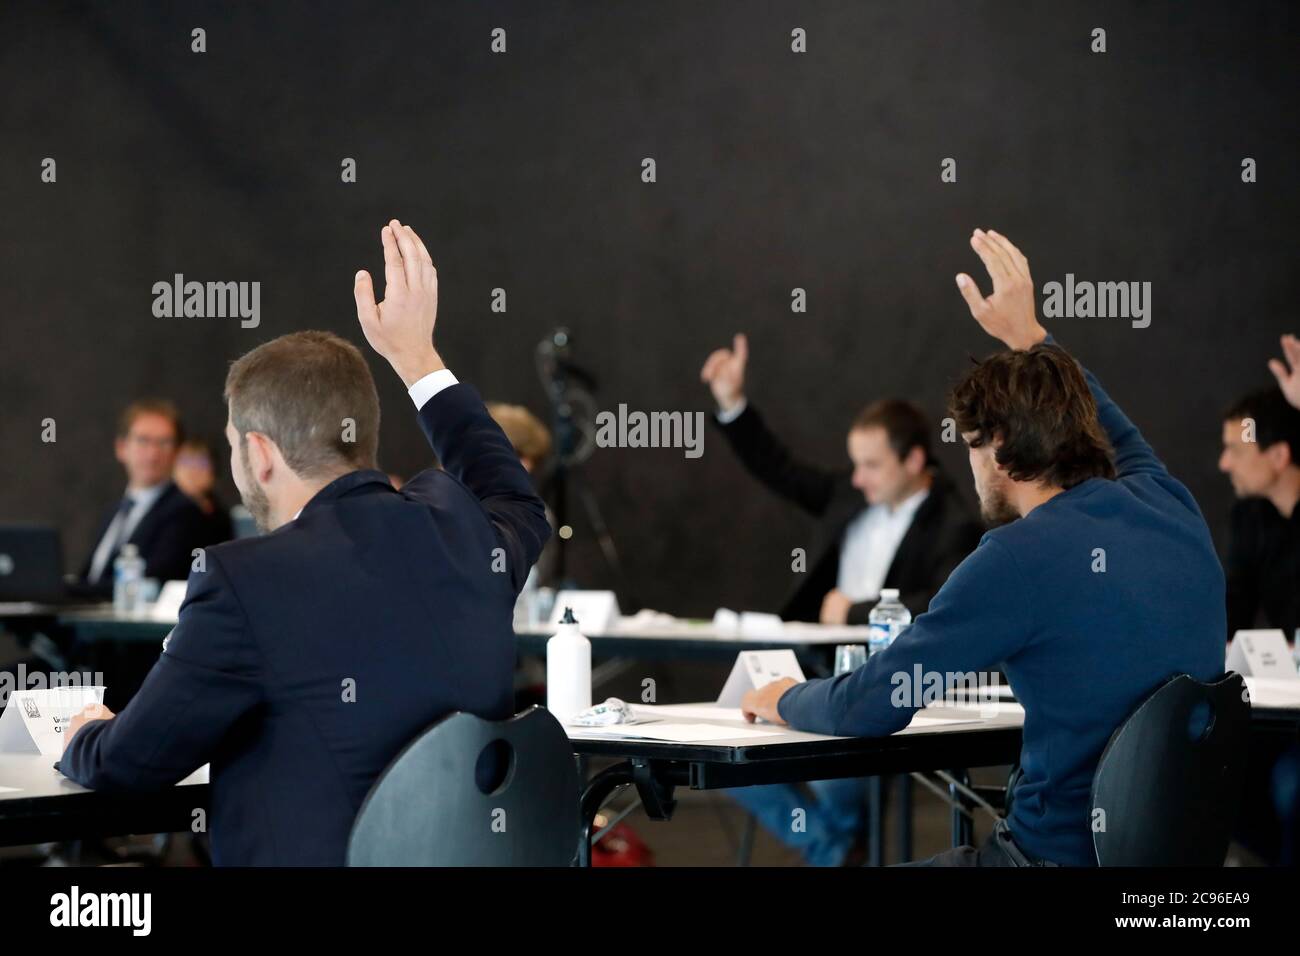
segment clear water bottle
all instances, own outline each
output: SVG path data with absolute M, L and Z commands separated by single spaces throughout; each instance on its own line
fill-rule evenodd
M 889 646 L 912 622 L 911 612 L 899 601 L 899 591 L 895 589 L 882 589 L 879 602 L 869 613 L 869 653 L 873 655 Z
M 120 554 L 114 562 L 114 579 L 113 600 L 115 612 L 127 614 L 136 612 L 141 606 L 141 592 L 145 569 L 145 560 L 140 556 L 137 545 L 129 543 L 123 546 Z

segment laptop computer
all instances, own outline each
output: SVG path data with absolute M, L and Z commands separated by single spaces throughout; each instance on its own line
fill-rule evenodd
M 40 604 L 85 603 L 89 598 L 84 588 L 65 583 L 63 571 L 63 554 L 60 533 L 57 527 L 35 524 L 0 525 L 0 603 L 30 602 Z

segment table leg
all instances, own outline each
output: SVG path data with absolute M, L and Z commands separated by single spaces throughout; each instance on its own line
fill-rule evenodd
M 912 860 L 913 850 L 912 777 L 905 773 L 897 776 L 898 786 L 899 862 L 908 862 Z
M 971 814 L 972 806 L 968 800 L 955 784 L 949 784 L 949 793 L 952 804 L 952 839 L 954 847 L 973 845 L 973 822 Z M 950 770 L 952 777 L 966 787 L 970 787 L 970 776 L 967 770 Z
M 867 795 L 867 836 L 868 842 L 867 865 L 878 867 L 883 866 L 884 854 L 884 804 L 885 778 L 878 775 L 868 778 Z
M 608 768 L 596 775 L 586 784 L 582 794 L 580 806 L 580 838 L 577 853 L 577 866 L 589 867 L 591 863 L 591 840 L 593 833 L 594 821 L 602 805 L 616 790 L 633 783 L 633 764 L 629 761 L 623 761 Z

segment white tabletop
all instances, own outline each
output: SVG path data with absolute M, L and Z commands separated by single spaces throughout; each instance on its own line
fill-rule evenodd
M 870 629 L 865 626 L 836 626 L 787 621 L 779 628 L 742 632 L 738 630 L 718 628 L 710 622 L 680 620 L 669 623 L 639 623 L 629 619 L 604 632 L 590 633 L 583 631 L 583 635 L 593 639 L 610 638 L 622 638 L 652 640 L 689 640 L 724 644 L 753 642 L 792 645 L 810 645 L 867 644 Z M 534 626 L 515 626 L 516 633 L 550 636 L 556 630 L 548 625 Z
M 775 746 L 841 738 L 804 732 L 766 723 L 748 723 L 741 718 L 738 711 L 718 708 L 711 702 L 691 704 L 649 706 L 633 705 L 635 716 L 653 718 L 660 723 L 718 726 L 718 737 L 688 741 L 668 740 L 639 735 L 635 739 L 658 743 L 690 743 L 714 747 L 734 747 Z M 927 707 L 915 715 L 912 724 L 894 735 L 956 733 L 1022 727 L 1025 712 L 1019 704 L 1000 700 L 982 705 L 955 706 L 950 704 Z M 571 740 L 617 740 L 630 739 L 615 725 L 603 728 L 574 727 L 564 727 Z M 745 731 L 744 735 L 728 736 L 727 728 Z M 768 732 L 768 736 L 749 736 L 752 731 Z M 656 724 L 645 724 L 643 730 L 650 731 Z
M 865 626 L 835 626 L 798 622 L 785 622 L 780 627 L 742 632 L 736 629 L 719 628 L 711 622 L 683 620 L 648 623 L 627 617 L 605 632 L 582 632 L 591 639 L 613 638 L 655 640 L 685 640 L 724 643 L 740 643 L 753 642 L 791 646 L 812 645 L 867 644 L 869 628 Z M 95 622 L 116 622 L 124 624 L 176 624 L 177 618 L 174 613 L 157 613 L 151 608 L 131 614 L 118 613 L 110 606 L 79 609 L 61 615 L 69 620 Z M 537 636 L 551 636 L 556 629 L 547 624 L 532 626 L 515 626 L 516 633 Z
M 0 800 L 52 797 L 90 792 L 85 788 L 70 780 L 53 767 L 58 758 L 36 754 L 0 754 Z M 208 783 L 208 768 L 206 764 L 180 782 L 178 786 Z

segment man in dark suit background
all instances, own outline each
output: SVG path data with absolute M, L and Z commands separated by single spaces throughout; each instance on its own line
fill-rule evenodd
M 851 469 L 826 469 L 796 460 L 746 399 L 744 387 L 748 353 L 746 335 L 737 334 L 731 348 L 712 352 L 700 372 L 718 404 L 717 422 L 746 469 L 769 488 L 819 519 L 813 545 L 808 550 L 808 569 L 781 610 L 782 618 L 833 624 L 865 624 L 883 589 L 894 588 L 915 617 L 921 614 L 952 571 L 978 543 L 983 530 L 929 454 L 929 425 L 921 409 L 901 399 L 884 399 L 867 406 L 852 423 L 846 440 Z M 727 791 L 779 840 L 800 852 L 813 865 L 840 865 L 854 861 L 861 842 L 866 802 L 866 781 L 844 779 L 812 782 L 809 795 L 789 783 Z M 801 830 L 791 826 L 794 810 L 803 810 Z
M 929 424 L 919 408 L 901 399 L 884 399 L 869 405 L 852 423 L 846 441 L 852 469 L 827 469 L 796 460 L 749 403 L 744 389 L 748 353 L 746 336 L 736 335 L 732 349 L 718 349 L 709 356 L 700 374 L 718 403 L 717 422 L 744 466 L 766 486 L 820 520 L 809 555 L 808 569 L 781 610 L 782 618 L 833 624 L 865 624 L 883 588 L 895 588 L 914 616 L 921 614 L 951 572 L 977 544 L 983 530 L 929 454 Z
M 60 770 L 84 786 L 127 792 L 167 787 L 210 762 L 213 861 L 219 864 L 343 864 L 352 820 L 374 781 L 403 746 L 440 717 L 458 709 L 496 720 L 512 714 L 515 649 L 511 615 L 517 594 L 549 534 L 543 507 L 513 449 L 470 385 L 458 384 L 433 347 L 438 279 L 427 250 L 413 231 L 394 220 L 382 230 L 387 298 L 377 305 L 369 274 L 357 273 L 355 293 L 362 332 L 408 386 L 421 426 L 444 469 L 422 472 L 397 491 L 375 466 L 380 415 L 369 366 L 355 347 L 328 333 L 302 332 L 268 342 L 234 362 L 226 382 L 232 472 L 244 502 L 268 534 L 209 548 L 204 571 L 192 573 L 180 618 L 142 689 L 118 717 L 89 708 L 71 724 Z
M 104 597 L 111 594 L 114 576 L 114 562 L 125 544 L 134 544 L 145 563 L 145 576 L 162 581 L 187 579 L 194 557 L 192 550 L 216 543 L 212 527 L 196 504 L 179 489 L 171 478 L 184 430 L 175 404 L 163 399 L 143 399 L 130 404 L 120 416 L 115 444 L 115 456 L 127 474 L 127 488 L 120 501 L 109 508 L 100 524 L 94 545 L 79 574 L 88 591 Z
M 1290 643 L 1300 636 L 1300 340 L 1290 334 L 1282 337 L 1283 358 L 1268 362 L 1278 384 L 1240 398 L 1223 415 L 1219 470 L 1228 476 L 1238 500 L 1232 509 L 1228 545 L 1223 562 L 1226 574 L 1228 638 L 1243 628 L 1279 628 Z M 1271 735 L 1253 735 L 1247 767 L 1246 804 L 1238 818 L 1236 838 L 1270 864 L 1295 865 L 1300 859 L 1300 745 Z

